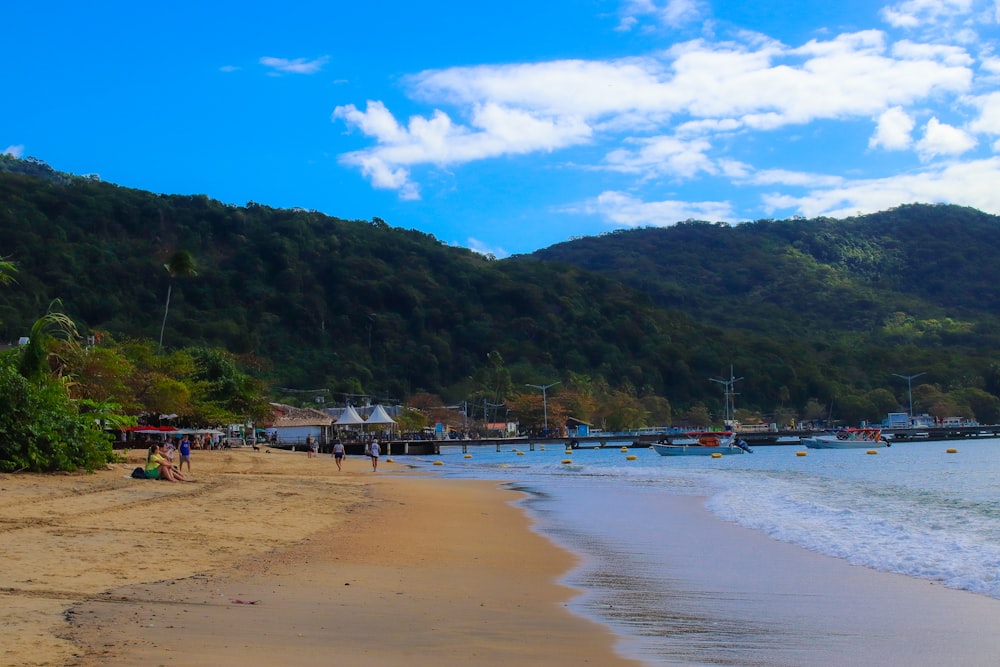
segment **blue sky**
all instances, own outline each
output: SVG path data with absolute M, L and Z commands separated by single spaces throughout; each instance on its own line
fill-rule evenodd
M 861 0 L 821 1 L 601 0 L 379 2 L 139 2 L 9 2 L 0 47 L 0 152 L 44 160 L 56 169 L 162 194 L 201 194 L 240 206 L 251 200 L 274 207 L 312 209 L 345 219 L 381 218 L 395 227 L 420 229 L 447 243 L 503 257 L 618 228 L 671 225 L 685 218 L 729 222 L 798 216 L 848 216 L 914 202 L 948 202 L 1000 213 L 1000 0 Z

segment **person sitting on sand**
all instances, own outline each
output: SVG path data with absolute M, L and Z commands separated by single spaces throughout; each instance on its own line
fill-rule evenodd
M 164 443 L 158 443 L 150 446 L 145 467 L 146 477 L 152 479 L 165 479 L 169 481 L 176 482 L 182 481 L 185 482 L 194 481 L 187 478 L 174 468 L 164 454 Z

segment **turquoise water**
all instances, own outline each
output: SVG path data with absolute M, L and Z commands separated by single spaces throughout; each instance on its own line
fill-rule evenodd
M 809 612 L 784 603 L 765 608 L 758 604 L 768 592 L 741 592 L 745 582 L 729 577 L 750 554 L 704 554 L 718 574 L 712 585 L 682 581 L 698 568 L 683 563 L 691 555 L 676 552 L 676 531 L 686 528 L 662 513 L 671 497 L 681 495 L 704 506 L 716 516 L 779 540 L 865 567 L 895 573 L 1000 600 L 1000 439 L 976 439 L 968 441 L 905 443 L 867 455 L 866 450 L 811 450 L 799 457 L 800 446 L 756 447 L 754 454 L 719 457 L 661 457 L 648 448 L 576 450 L 567 455 L 561 446 L 548 446 L 545 451 L 496 451 L 489 447 L 470 448 L 471 458 L 465 458 L 459 446 L 445 446 L 440 457 L 417 460 L 416 464 L 443 476 L 501 480 L 530 493 L 525 505 L 537 519 L 538 529 L 582 556 L 585 561 L 567 579 L 585 592 L 579 606 L 632 641 L 632 652 L 651 664 L 824 664 L 816 655 L 814 642 L 798 635 L 796 621 Z M 742 611 L 743 619 L 723 626 L 722 614 Z

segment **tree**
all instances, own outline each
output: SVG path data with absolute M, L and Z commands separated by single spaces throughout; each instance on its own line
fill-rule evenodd
M 700 403 L 691 407 L 685 414 L 684 421 L 693 426 L 699 428 L 705 428 L 711 425 L 712 420 L 709 412 L 706 406 Z
M 19 372 L 29 381 L 38 382 L 42 381 L 51 371 L 49 359 L 50 355 L 50 348 L 55 341 L 57 336 L 74 344 L 78 336 L 75 324 L 68 316 L 56 309 L 61 306 L 61 301 L 55 300 L 50 305 L 49 310 L 46 315 L 38 319 L 32 326 L 28 342 L 23 347 L 18 367 Z
M 17 270 L 16 265 L 6 258 L 0 258 L 0 285 L 10 284 L 15 282 L 13 275 Z
M 420 432 L 429 423 L 426 415 L 418 410 L 406 407 L 395 417 L 400 430 L 404 433 L 413 433 Z
M 197 275 L 197 267 L 194 259 L 190 252 L 182 250 L 175 252 L 163 267 L 167 272 L 169 277 L 168 288 L 163 320 L 159 340 L 159 346 L 162 350 L 165 325 L 169 309 L 174 277 L 192 277 Z

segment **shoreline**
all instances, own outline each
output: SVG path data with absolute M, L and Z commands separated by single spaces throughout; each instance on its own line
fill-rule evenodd
M 576 592 L 559 582 L 575 561 L 571 554 L 531 528 L 529 514 L 513 502 L 520 494 L 491 481 L 440 480 L 384 461 L 373 475 L 366 459 L 351 456 L 341 474 L 330 459 L 307 459 L 303 453 L 264 454 L 239 451 L 193 452 L 195 485 L 125 478 L 134 461 L 91 475 L 0 476 L 0 545 L 10 556 L 0 579 L 4 603 L 0 618 L 12 638 L 0 652 L 0 663 L 11 665 L 132 665 L 144 664 L 343 665 L 546 665 L 557 664 L 638 665 L 614 653 L 615 636 L 606 628 L 567 609 Z
M 621 638 L 617 647 L 622 654 L 652 665 L 757 665 L 797 667 L 840 665 L 891 667 L 954 665 L 986 667 L 995 664 L 1000 642 L 994 628 L 1000 620 L 1000 600 L 905 575 L 871 569 L 784 542 L 714 515 L 706 506 L 705 495 L 633 495 L 618 486 L 611 497 L 587 486 L 584 494 L 568 495 L 564 492 L 548 506 L 552 488 L 541 501 L 544 518 L 538 529 L 555 533 L 558 544 L 592 554 L 562 580 L 587 592 L 569 604 L 582 615 L 608 625 Z M 608 531 L 587 526 L 609 526 L 628 511 L 629 520 Z

